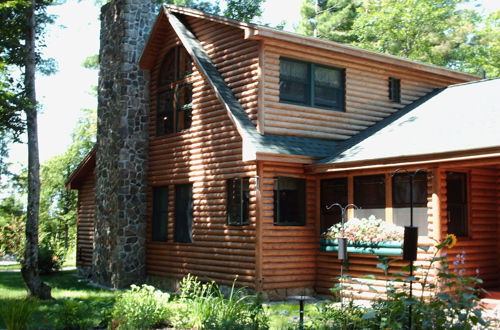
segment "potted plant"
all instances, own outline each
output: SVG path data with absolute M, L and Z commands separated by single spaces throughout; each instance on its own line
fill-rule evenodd
M 339 241 L 343 239 L 347 242 L 347 252 L 356 253 L 362 253 L 382 255 L 402 255 L 402 249 L 404 234 L 404 228 L 387 222 L 372 215 L 368 219 L 364 218 L 360 219 L 356 218 L 351 219 L 343 223 L 338 223 L 329 228 L 320 242 L 320 250 L 330 252 L 339 252 Z

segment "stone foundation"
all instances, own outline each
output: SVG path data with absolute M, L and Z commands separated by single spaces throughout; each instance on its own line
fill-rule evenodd
M 143 280 L 145 275 L 145 248 L 148 139 L 149 99 L 148 94 L 148 77 L 139 67 L 138 62 L 156 16 L 158 7 L 152 1 L 136 0 L 114 0 L 101 9 L 101 25 L 100 68 L 98 88 L 98 121 L 96 167 L 96 209 L 92 274 L 92 280 L 99 284 L 114 288 L 123 288 Z

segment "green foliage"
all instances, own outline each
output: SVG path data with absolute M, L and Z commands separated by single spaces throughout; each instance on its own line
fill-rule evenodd
M 11 215 L 10 218 L 7 218 L 7 223 L 3 225 L 0 229 L 0 254 L 11 254 L 15 256 L 17 261 L 22 261 L 24 252 L 25 240 L 25 215 L 19 216 Z
M 168 304 L 170 295 L 147 285 L 138 286 L 132 285 L 131 289 L 121 294 L 117 299 L 112 313 L 113 317 L 113 326 L 117 326 L 118 329 L 143 329 L 164 326 L 168 320 L 171 312 L 168 308 Z
M 298 27 L 297 32 L 310 36 L 314 36 L 315 29 L 317 37 L 339 42 L 351 43 L 357 41 L 357 37 L 352 30 L 353 22 L 357 16 L 357 10 L 361 2 L 358 0 L 336 0 L 318 1 L 318 5 L 316 8 L 316 0 L 305 0 L 301 7 L 301 13 L 302 19 Z
M 172 319 L 173 325 L 177 327 L 193 327 L 203 329 L 268 329 L 268 320 L 263 308 L 261 298 L 258 296 L 248 295 L 243 288 L 235 289 L 235 280 L 226 298 L 220 288 L 213 282 L 203 284 L 195 277 L 189 275 L 181 281 L 179 299 L 174 310 L 176 311 Z
M 60 270 L 64 261 L 65 257 L 65 251 L 60 252 L 59 254 L 51 248 L 47 246 L 41 245 L 38 250 L 38 268 L 41 274 L 46 275 Z
M 97 54 L 86 57 L 82 65 L 83 67 L 89 69 L 98 69 L 99 67 L 99 57 Z
M 53 157 L 41 166 L 41 178 L 42 184 L 40 203 L 40 243 L 50 248 L 60 257 L 65 256 L 65 252 L 70 251 L 74 247 L 76 235 L 76 212 L 77 196 L 75 191 L 70 191 L 65 188 L 66 181 L 70 175 L 89 152 L 95 143 L 96 129 L 96 110 L 84 109 L 84 115 L 79 120 L 72 134 L 72 143 L 68 149 L 61 155 Z
M 64 299 L 58 302 L 58 308 L 53 312 L 55 323 L 59 328 L 67 330 L 81 330 L 93 328 L 99 326 L 107 325 L 110 320 L 109 311 L 110 313 L 112 300 L 108 300 L 93 302 L 89 303 L 85 301 L 76 299 Z
M 315 4 L 317 0 L 305 0 L 301 8 L 301 20 L 297 32 L 312 36 L 315 29 L 318 37 L 340 42 L 349 43 L 366 49 L 439 65 L 474 73 L 480 73 L 483 69 L 489 77 L 500 76 L 500 61 L 497 55 L 500 48 L 500 13 L 494 13 L 486 18 L 482 17 L 475 11 L 462 9 L 469 0 L 343 0 L 339 1 L 333 0 L 318 1 L 318 8 Z
M 31 299 L 24 299 L 22 300 L 8 300 L 3 303 L 0 308 L 0 316 L 2 319 L 7 330 L 23 330 L 28 328 L 28 323 L 30 322 L 32 315 L 38 304 L 37 300 Z
M 261 5 L 266 0 L 226 0 L 226 4 L 227 6 L 224 12 L 224 16 L 241 21 L 246 22 L 250 22 L 254 19 L 261 16 L 262 12 Z
M 217 14 L 220 12 L 220 8 L 219 1 L 192 0 L 168 0 L 166 1 L 161 1 L 162 3 L 173 4 L 179 6 L 181 6 L 195 9 L 200 10 L 206 13 L 211 14 Z

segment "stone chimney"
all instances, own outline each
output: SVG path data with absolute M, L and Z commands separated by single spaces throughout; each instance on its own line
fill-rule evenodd
M 92 279 L 97 283 L 115 288 L 123 288 L 143 280 L 145 273 L 145 249 L 147 176 L 149 102 L 147 73 L 140 70 L 138 62 L 157 14 L 158 6 L 151 0 L 114 0 L 101 8 L 100 59 L 100 67 L 98 87 L 98 116 L 96 174 L 96 210 L 92 267 Z

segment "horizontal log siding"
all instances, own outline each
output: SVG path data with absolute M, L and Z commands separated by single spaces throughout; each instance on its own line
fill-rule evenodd
M 476 168 L 454 168 L 448 170 L 459 171 L 466 171 L 469 175 L 469 237 L 459 238 L 456 246 L 448 251 L 448 259 L 451 270 L 466 276 L 476 276 L 477 273 L 484 282 L 484 287 L 496 287 L 500 286 L 500 282 L 499 251 L 498 247 L 499 235 L 499 226 L 500 218 L 498 212 L 498 208 L 500 201 L 498 198 L 498 180 L 499 172 L 497 168 L 493 167 L 478 167 Z M 441 213 L 443 228 L 443 238 L 447 233 L 447 219 L 446 198 L 443 198 L 442 209 Z M 457 255 L 461 253 L 465 253 L 465 264 L 454 265 Z M 445 173 L 447 169 L 443 169 L 442 182 L 443 196 L 446 196 L 446 177 Z
M 264 85 L 262 98 L 264 103 L 263 112 L 265 119 L 265 132 L 270 133 L 341 140 L 345 140 L 432 91 L 435 88 L 461 82 L 453 79 L 433 74 L 414 71 L 392 65 L 380 63 L 363 58 L 301 46 L 266 39 L 264 43 L 264 61 L 263 65 Z M 345 112 L 321 109 L 281 103 L 279 101 L 279 60 L 280 56 L 292 58 L 346 69 L 346 83 Z M 392 102 L 388 98 L 388 80 L 389 76 L 401 79 L 401 104 Z
M 168 226 L 168 242 L 151 242 L 151 220 L 148 221 L 147 246 L 147 274 L 175 278 L 180 278 L 189 273 L 205 279 L 211 279 L 223 284 L 230 284 L 238 275 L 238 284 L 253 288 L 255 283 L 255 238 L 256 208 L 255 179 L 251 179 L 250 226 L 227 226 L 226 221 L 226 179 L 245 176 L 256 177 L 256 165 L 242 162 L 242 141 L 234 126 L 206 80 L 195 70 L 194 75 L 192 123 L 191 128 L 182 132 L 156 138 L 156 117 L 157 89 L 156 82 L 161 58 L 178 40 L 170 33 L 165 39 L 163 50 L 159 55 L 156 66 L 151 75 L 151 114 L 150 119 L 149 178 L 150 186 L 148 198 L 149 220 L 152 212 L 152 186 L 169 185 Z M 175 184 L 193 183 L 193 243 L 174 243 L 174 212 Z M 211 52 L 212 59 L 221 65 L 220 54 Z M 232 79 L 233 75 L 226 78 Z
M 261 241 L 262 247 L 261 265 L 262 287 L 264 291 L 273 289 L 290 288 L 314 287 L 316 268 L 316 255 L 318 247 L 318 242 L 316 233 L 315 210 L 315 203 L 316 186 L 313 177 L 305 175 L 302 166 L 298 165 L 279 163 L 262 163 L 261 174 L 262 207 L 261 211 L 262 217 Z M 287 177 L 307 178 L 306 189 L 306 226 L 274 226 L 273 219 L 274 177 Z
M 94 229 L 95 207 L 95 176 L 93 173 L 89 175 L 87 180 L 83 180 L 81 185 L 78 190 L 78 204 L 77 211 L 78 209 L 77 230 L 77 250 L 76 263 L 77 267 L 90 267 L 92 264 L 92 255 L 93 247 Z
M 257 124 L 257 117 L 258 107 L 259 61 L 258 51 L 259 43 L 256 41 L 244 40 L 244 31 L 238 28 L 204 20 L 192 17 L 186 17 L 191 30 L 199 40 L 220 73 L 254 124 Z
M 408 265 L 408 262 L 403 261 L 401 257 L 390 257 L 397 260 L 391 264 L 388 272 L 389 276 L 386 277 L 383 270 L 376 267 L 380 262 L 375 255 L 351 253 L 348 256 L 348 267 L 341 268 L 341 262 L 338 258 L 338 254 L 330 252 L 323 252 L 319 251 L 317 258 L 317 274 L 315 288 L 317 292 L 325 294 L 331 294 L 331 289 L 338 285 L 341 274 L 346 275 L 352 278 L 356 278 L 356 281 L 346 281 L 343 285 L 343 295 L 366 300 L 380 298 L 381 294 L 385 294 L 386 286 L 386 279 L 395 277 L 391 275 L 396 272 L 400 272 L 403 267 Z M 428 282 L 434 281 L 436 270 L 431 270 L 428 272 L 429 261 L 432 257 L 435 250 L 431 248 L 434 244 L 431 238 L 433 236 L 432 229 L 434 225 L 433 216 L 434 210 L 433 205 L 433 194 L 437 188 L 433 186 L 431 169 L 428 169 L 428 190 L 427 194 L 428 206 L 428 210 L 429 232 L 427 237 L 419 236 L 419 246 L 426 246 L 430 247 L 428 252 L 418 248 L 417 260 L 414 265 L 421 268 L 415 272 L 415 276 L 422 278 L 428 273 Z M 421 291 L 421 285 L 418 283 L 414 283 L 414 287 L 415 291 Z M 384 174 L 379 172 L 365 172 L 359 175 Z M 377 278 L 374 280 L 361 278 L 368 275 L 373 275 Z M 387 206 L 386 212 L 393 209 L 386 198 Z M 349 199 L 349 203 L 353 203 L 352 196 L 352 192 Z M 332 176 L 324 176 L 320 178 L 332 178 Z M 320 207 L 318 199 L 316 207 Z M 398 286 L 398 283 L 392 282 L 393 285 Z M 318 180 L 317 184 L 319 189 L 320 181 Z M 386 184 L 386 190 L 389 183 L 389 180 Z M 385 173 L 391 175 L 392 171 Z M 349 182 L 353 181 L 351 177 Z M 349 174 L 350 177 L 354 175 Z M 339 177 L 345 177 L 345 175 Z

